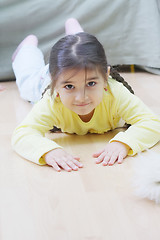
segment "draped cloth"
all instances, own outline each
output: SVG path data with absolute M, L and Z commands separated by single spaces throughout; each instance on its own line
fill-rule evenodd
M 25 0 L 2 0 L 0 3 L 0 79 L 1 81 L 14 78 L 11 61 L 11 57 L 18 44 L 29 34 L 35 34 L 39 40 L 39 45 L 45 56 L 47 64 L 50 49 L 57 40 L 65 35 L 64 30 L 64 25 L 67 18 L 72 17 L 77 18 L 85 31 L 96 36 L 104 46 L 109 64 L 114 65 L 120 65 L 118 64 L 128 65 L 132 64 L 140 66 L 153 73 L 160 74 L 160 5 L 159 0 L 145 1 L 147 0 L 132 0 L 134 1 L 122 0 L 115 1 L 107 0 L 102 0 L 96 1 L 88 0 L 84 1 L 78 0 L 60 0 L 56 1 L 48 0 L 35 0 L 31 1 Z

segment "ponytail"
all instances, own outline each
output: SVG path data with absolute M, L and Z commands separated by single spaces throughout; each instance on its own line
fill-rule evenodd
M 110 76 L 117 81 L 122 83 L 133 95 L 134 93 L 134 92 L 132 88 L 124 79 L 118 72 L 116 68 L 112 67 L 110 69 Z

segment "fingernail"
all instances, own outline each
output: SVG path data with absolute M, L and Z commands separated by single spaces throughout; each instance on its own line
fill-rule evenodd
M 73 170 L 70 168 L 67 169 L 68 173 L 69 172 Z
M 78 166 L 77 168 L 72 169 L 76 171 L 78 170 Z
M 109 164 L 105 162 L 102 163 L 103 166 L 107 166 Z

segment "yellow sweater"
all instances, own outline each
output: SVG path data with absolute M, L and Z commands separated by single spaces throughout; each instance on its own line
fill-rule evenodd
M 96 107 L 92 119 L 87 123 L 82 121 L 77 114 L 68 109 L 62 104 L 60 99 L 55 96 L 50 96 L 50 91 L 47 91 L 43 98 L 39 102 L 35 104 L 31 111 L 23 121 L 15 130 L 12 137 L 12 145 L 14 150 L 23 157 L 31 161 L 41 165 L 46 164 L 42 156 L 47 152 L 60 146 L 53 141 L 45 137 L 45 133 L 54 126 L 61 128 L 62 132 L 71 133 L 69 134 L 75 133 L 79 135 L 84 135 L 88 133 L 95 133 L 102 134 L 117 127 L 121 118 L 127 123 L 133 125 L 124 132 L 119 133 L 109 142 L 118 141 L 123 142 L 130 146 L 129 155 L 134 155 L 139 152 L 151 147 L 157 143 L 160 139 L 160 120 L 139 98 L 132 94 L 120 83 L 112 79 L 108 79 L 108 91 L 104 93 L 102 102 Z

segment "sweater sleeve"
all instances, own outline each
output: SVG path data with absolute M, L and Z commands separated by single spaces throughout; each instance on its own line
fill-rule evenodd
M 155 145 L 160 139 L 160 121 L 159 117 L 154 114 L 138 97 L 132 94 L 121 84 L 119 84 L 119 88 L 116 92 L 118 97 L 115 96 L 116 100 L 115 111 L 120 117 L 122 117 L 125 122 L 132 125 L 124 132 L 119 132 L 115 137 L 110 140 L 110 142 L 117 141 L 118 141 L 122 142 L 126 144 L 131 148 L 128 155 L 132 156 L 139 152 L 151 147 Z
M 18 154 L 26 159 L 38 164 L 42 165 L 46 164 L 44 160 L 43 155 L 49 151 L 56 148 L 61 148 L 57 143 L 45 137 L 45 133 L 49 130 L 53 128 L 53 126 L 57 124 L 57 119 L 54 113 L 53 105 L 53 101 L 49 95 L 50 94 L 46 93 L 43 99 L 41 99 L 38 103 L 34 105 L 31 111 L 28 115 L 18 127 L 14 130 L 12 138 L 12 146 L 13 148 Z

